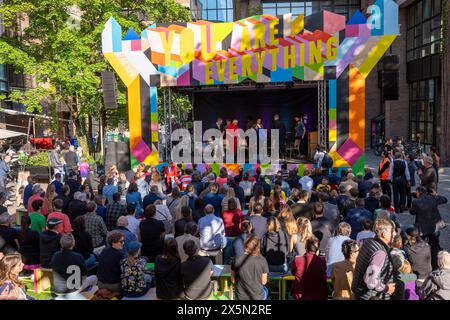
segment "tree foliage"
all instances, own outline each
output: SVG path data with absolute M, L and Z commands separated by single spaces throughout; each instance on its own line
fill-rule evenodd
M 112 16 L 121 24 L 124 34 L 129 27 L 139 32 L 152 22 L 190 21 L 190 15 L 188 9 L 178 4 L 173 0 L 5 0 L 0 9 L 6 27 L 20 34 L 18 38 L 0 37 L 0 63 L 10 64 L 18 71 L 35 76 L 37 87 L 25 92 L 12 92 L 7 96 L 1 98 L 25 104 L 29 112 L 42 111 L 42 101 L 48 101 L 52 107 L 61 102 L 68 106 L 78 133 L 78 138 L 84 137 L 91 141 L 87 129 L 87 115 L 98 118 L 106 116 L 112 121 L 108 124 L 115 126 L 127 117 L 125 86 L 119 85 L 119 109 L 105 111 L 102 98 L 100 72 L 110 68 L 101 53 L 101 32 L 106 21 Z M 80 9 L 82 16 L 78 29 L 71 27 L 68 8 L 75 5 Z M 25 28 L 19 32 L 25 21 Z

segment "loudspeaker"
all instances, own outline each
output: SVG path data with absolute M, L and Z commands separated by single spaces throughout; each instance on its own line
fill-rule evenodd
M 105 107 L 106 108 L 114 109 L 118 107 L 117 102 L 117 82 L 113 71 L 103 71 L 102 73 L 101 71 L 102 84 L 103 96 Z
M 105 156 L 105 167 L 107 171 L 112 165 L 116 165 L 119 171 L 125 171 L 130 170 L 130 152 L 128 143 L 120 141 L 110 141 L 106 143 Z
M 398 100 L 399 98 L 399 72 L 397 71 L 384 71 L 381 73 L 382 81 L 382 87 L 383 99 L 386 100 Z

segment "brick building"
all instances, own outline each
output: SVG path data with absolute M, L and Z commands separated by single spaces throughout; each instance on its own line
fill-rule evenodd
M 412 140 L 419 134 L 422 142 L 428 147 L 432 145 L 436 146 L 440 152 L 443 164 L 450 165 L 450 126 L 450 81 L 444 76 L 450 73 L 449 35 L 450 23 L 448 17 L 449 7 L 448 0 L 396 0 L 400 8 L 399 12 L 400 34 L 388 51 L 386 55 L 398 55 L 400 61 L 399 68 L 399 96 L 397 100 L 384 101 L 380 81 L 381 61 L 368 78 L 366 88 L 366 147 L 373 147 L 381 137 L 394 137 L 401 136 L 408 140 Z M 358 9 L 364 13 L 369 5 L 373 4 L 374 0 L 315 0 L 311 1 L 279 0 L 191 0 L 191 10 L 193 18 L 214 21 L 233 21 L 255 14 L 268 14 L 279 15 L 288 13 L 309 15 L 322 10 L 329 10 L 349 17 Z

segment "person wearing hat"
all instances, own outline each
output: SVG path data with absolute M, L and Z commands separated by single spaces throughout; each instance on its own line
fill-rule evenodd
M 56 218 L 50 218 L 47 222 L 47 230 L 41 233 L 40 246 L 40 260 L 42 268 L 51 268 L 51 263 L 53 256 L 60 248 L 60 243 L 61 235 L 57 232 L 58 225 L 64 222 L 60 219 Z
M 150 282 L 145 273 L 145 266 L 148 260 L 144 257 L 140 256 L 141 243 L 137 241 L 132 241 L 124 245 L 124 248 L 127 252 L 128 257 L 120 261 L 122 294 L 126 297 L 131 298 L 135 298 L 143 296 L 147 293 L 150 288 Z

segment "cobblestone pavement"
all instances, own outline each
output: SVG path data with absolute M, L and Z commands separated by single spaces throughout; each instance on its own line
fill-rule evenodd
M 441 231 L 440 240 L 441 247 L 446 250 L 450 252 L 450 203 L 440 206 L 440 212 L 442 217 L 446 224 L 446 228 Z M 439 170 L 439 183 L 438 188 L 439 194 L 445 196 L 450 200 L 450 168 L 446 167 Z M 366 166 L 374 169 L 378 167 L 379 158 L 375 156 L 372 150 L 368 150 L 366 153 Z M 407 211 L 398 215 L 398 220 L 400 224 L 413 224 L 415 219 L 413 215 L 412 215 Z

